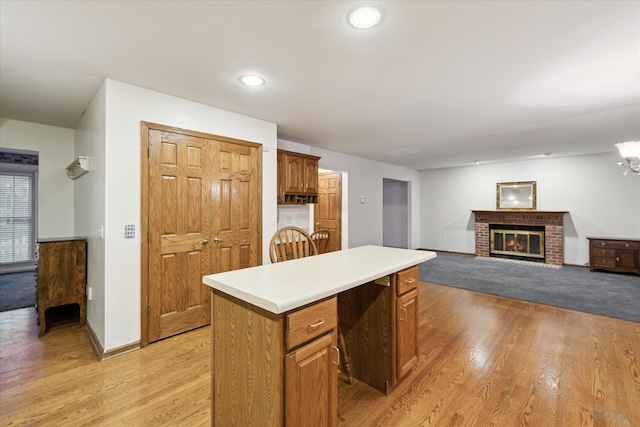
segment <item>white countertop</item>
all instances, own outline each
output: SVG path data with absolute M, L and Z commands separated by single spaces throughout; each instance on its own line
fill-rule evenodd
M 363 284 L 436 257 L 436 253 L 429 251 L 401 249 L 377 246 L 363 246 L 299 259 L 204 276 L 203 283 L 232 296 L 277 314 L 291 310 Z

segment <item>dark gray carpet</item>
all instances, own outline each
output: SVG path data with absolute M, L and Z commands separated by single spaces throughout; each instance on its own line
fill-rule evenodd
M 0 312 L 12 310 L 26 307 L 35 306 L 36 302 L 36 271 L 29 271 L 27 272 L 2 274 L 0 277 Z
M 601 272 L 591 272 L 588 268 L 565 266 L 559 269 L 550 269 L 536 266 L 513 264 L 484 260 L 476 260 L 474 256 L 438 252 L 436 258 L 420 264 L 420 281 L 443 285 L 510 298 L 559 307 L 628 320 L 640 322 L 640 277 L 636 275 Z

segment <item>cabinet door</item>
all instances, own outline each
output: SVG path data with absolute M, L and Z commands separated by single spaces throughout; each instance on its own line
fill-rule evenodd
M 337 363 L 339 363 L 339 353 L 337 349 L 337 334 L 333 332 L 319 338 L 289 354 L 285 358 L 285 424 L 289 426 L 303 426 L 307 425 L 320 426 L 337 426 L 338 401 L 337 396 L 338 385 L 337 380 Z
M 318 160 L 306 159 L 304 160 L 305 182 L 305 192 L 312 193 L 318 193 Z
M 638 257 L 638 250 L 628 250 L 618 249 L 616 252 L 616 259 L 617 263 L 616 266 L 618 267 L 636 269 L 639 267 L 638 262 L 639 262 Z
M 304 182 L 304 158 L 290 155 L 286 155 L 286 182 L 285 191 L 292 193 L 300 193 L 304 192 L 305 185 Z
M 396 325 L 397 339 L 396 337 L 397 361 L 397 378 L 399 379 L 405 376 L 416 364 L 418 360 L 417 332 L 418 328 L 418 290 L 416 289 L 397 299 Z

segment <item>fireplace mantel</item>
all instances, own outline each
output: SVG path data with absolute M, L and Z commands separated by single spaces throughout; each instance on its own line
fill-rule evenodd
M 472 210 L 475 217 L 475 235 L 476 255 L 482 257 L 488 257 L 490 252 L 489 245 L 489 224 L 545 226 L 545 262 L 548 264 L 563 265 L 564 261 L 564 237 L 563 226 L 564 214 L 568 214 L 568 211 L 515 210 Z

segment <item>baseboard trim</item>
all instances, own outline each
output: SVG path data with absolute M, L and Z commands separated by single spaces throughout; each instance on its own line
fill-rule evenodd
M 103 349 L 89 321 L 87 319 L 85 322 L 85 327 L 87 331 L 89 336 L 96 355 L 100 361 L 102 361 Z
M 134 351 L 141 349 L 140 341 L 136 341 L 138 342 L 131 343 L 123 346 L 117 347 L 108 351 L 103 353 L 103 358 L 100 360 L 106 360 L 110 358 L 118 356 Z
M 100 361 L 103 361 L 126 353 L 140 349 L 140 342 L 135 342 L 119 347 L 110 350 L 105 352 L 97 336 L 90 323 L 87 320 L 86 324 L 86 328 L 95 351 L 97 356 Z

